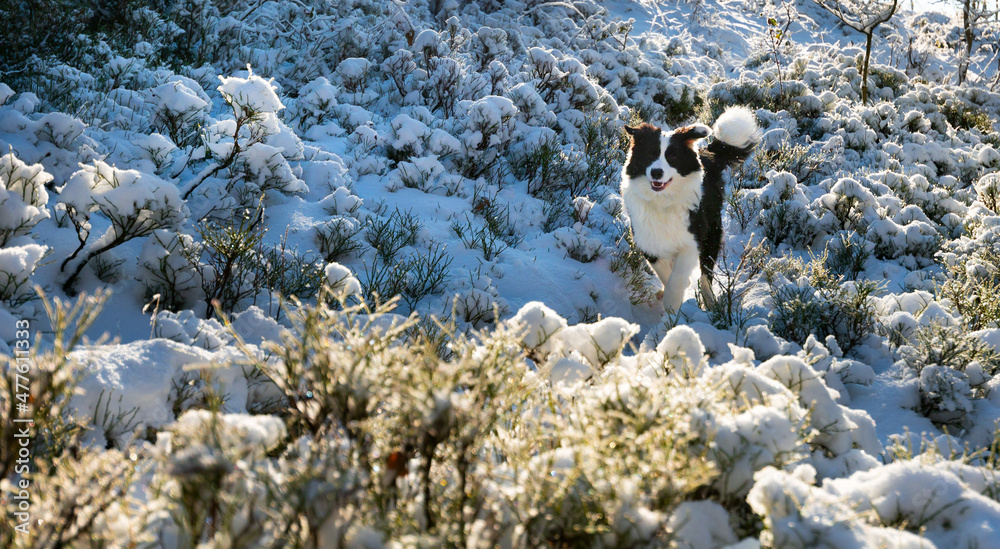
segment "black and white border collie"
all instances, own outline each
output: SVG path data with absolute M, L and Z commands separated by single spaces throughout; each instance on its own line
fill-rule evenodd
M 679 309 L 694 269 L 699 265 L 701 291 L 707 305 L 715 303 L 711 285 L 715 263 L 721 247 L 723 230 L 721 217 L 724 200 L 723 170 L 746 160 L 760 139 L 753 112 L 744 107 L 729 107 L 711 128 L 700 123 L 665 132 L 650 124 L 624 128 L 634 139 L 623 171 L 621 192 L 631 225 L 635 244 L 645 255 L 663 284 L 663 305 L 675 312 Z M 698 142 L 710 136 L 714 138 L 707 147 L 699 151 Z

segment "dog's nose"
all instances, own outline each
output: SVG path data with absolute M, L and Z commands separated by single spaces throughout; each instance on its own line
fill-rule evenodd
M 654 169 L 650 170 L 650 175 L 652 179 L 657 180 L 661 180 L 664 174 L 664 170 L 656 168 L 658 169 Z

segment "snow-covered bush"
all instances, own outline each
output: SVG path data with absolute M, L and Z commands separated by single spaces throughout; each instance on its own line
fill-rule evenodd
M 176 311 L 191 306 L 197 300 L 202 283 L 198 269 L 190 260 L 198 255 L 197 247 L 190 235 L 162 229 L 153 232 L 143 245 L 139 258 L 139 279 L 145 285 L 145 298 L 148 302 L 158 295 L 157 304 L 162 309 Z
M 263 242 L 266 231 L 264 209 L 259 207 L 255 210 L 236 211 L 227 219 L 202 221 L 197 230 L 202 240 L 183 253 L 198 273 L 195 279 L 199 280 L 206 305 L 204 315 L 211 318 L 216 306 L 228 313 L 256 304 L 268 309 L 269 313 L 276 314 L 284 299 L 296 298 L 309 299 L 319 291 L 325 279 L 323 266 L 318 258 L 287 248 L 284 241 L 276 245 L 268 245 Z
M 55 298 L 44 302 L 55 336 L 50 350 L 21 348 L 20 361 L 11 354 L 0 354 L 0 366 L 7 375 L 0 376 L 0 394 L 13 405 L 0 407 L 0 483 L 5 483 L 5 491 L 14 487 L 9 483 L 14 474 L 23 475 L 27 472 L 21 454 L 18 434 L 22 420 L 31 422 L 37 430 L 30 451 L 35 464 L 56 470 L 55 463 L 65 458 L 64 451 L 75 443 L 80 427 L 66 408 L 79 380 L 80 372 L 77 364 L 68 354 L 82 339 L 84 334 L 94 322 L 109 294 L 99 291 L 95 296 L 82 296 L 74 303 L 68 303 Z M 16 534 L 13 528 L 6 528 L 0 535 L 5 545 L 13 547 L 13 540 Z M 25 330 L 27 325 L 23 323 L 18 326 Z M 25 404 L 15 408 L 14 402 Z
M 62 263 L 62 270 L 81 252 L 85 254 L 65 282 L 64 288 L 71 292 L 80 273 L 90 260 L 132 239 L 147 236 L 159 229 L 176 229 L 184 222 L 188 213 L 176 187 L 156 176 L 133 170 L 122 170 L 96 159 L 91 165 L 81 165 L 81 169 L 75 172 L 60 192 L 58 206 L 64 210 L 78 232 L 79 245 L 75 252 Z M 91 226 L 90 215 L 97 211 L 110 221 L 110 226 L 94 243 L 87 244 Z
M 339 215 L 316 227 L 316 238 L 318 250 L 325 260 L 329 262 L 343 259 L 362 250 L 363 244 L 358 235 L 362 232 L 363 225 L 359 220 L 347 215 Z
M 457 159 L 463 176 L 474 179 L 489 171 L 508 148 L 516 134 L 514 120 L 517 110 L 512 101 L 504 97 L 488 96 L 474 102 L 461 102 L 460 107 L 460 114 L 464 127 L 459 139 L 463 147 L 462 157 Z
M 648 303 L 656 298 L 657 290 L 655 282 L 657 279 L 644 254 L 636 246 L 630 229 L 626 229 L 618 242 L 618 249 L 611 258 L 611 270 L 617 274 L 625 281 L 630 303 L 634 305 L 642 303 Z
M 324 77 L 319 77 L 303 87 L 292 105 L 290 118 L 300 130 L 307 131 L 314 126 L 321 125 L 334 118 L 334 108 L 338 103 L 337 99 L 338 89 Z
M 594 260 L 600 256 L 604 248 L 604 244 L 598 239 L 589 236 L 588 231 L 581 223 L 577 223 L 571 228 L 566 227 L 558 229 L 552 233 L 556 240 L 556 245 L 566 250 L 567 255 L 572 258 L 583 263 L 588 263 Z
M 753 201 L 759 205 L 757 221 L 763 229 L 764 236 L 776 246 L 786 242 L 797 247 L 809 247 L 818 233 L 818 221 L 808 206 L 808 201 L 795 176 L 787 172 L 769 172 L 767 176 L 768 182 L 760 191 L 754 192 L 748 191 L 741 198 L 744 202 Z
M 53 180 L 53 176 L 46 172 L 41 164 L 28 165 L 20 160 L 11 151 L 0 157 L 0 247 L 4 246 L 14 237 L 28 234 L 38 222 L 49 217 L 46 207 L 49 198 L 45 186 Z
M 867 280 L 849 281 L 828 271 L 822 259 L 816 258 L 808 263 L 788 257 L 771 264 L 764 270 L 770 291 L 771 309 L 768 315 L 771 329 L 781 337 L 803 345 L 811 334 L 823 339 L 832 335 L 845 353 L 866 342 L 870 336 L 877 335 L 881 329 L 872 298 L 881 290 L 878 282 Z
M 426 157 L 412 158 L 410 162 L 400 162 L 395 169 L 390 172 L 387 187 L 390 191 L 402 188 L 410 188 L 417 189 L 430 194 L 441 194 L 447 196 L 458 194 L 462 178 L 453 174 L 445 174 L 445 168 L 434 154 Z
M 467 277 L 459 277 L 448 293 L 454 295 L 451 305 L 450 314 L 453 319 L 473 328 L 480 329 L 496 323 L 509 309 L 507 301 L 500 295 L 493 280 L 488 274 L 484 274 L 478 271 L 468 271 Z
M 975 186 L 979 199 L 986 207 L 996 213 L 1000 213 L 1000 174 L 992 173 L 984 176 L 978 180 Z
M 1000 294 L 1000 252 L 991 245 L 985 242 L 970 253 L 963 254 L 960 258 L 948 267 L 948 277 L 941 286 L 941 294 L 950 300 L 957 313 L 961 315 L 963 324 L 971 330 L 1000 326 L 1000 301 L 992 297 Z
M 779 141 L 777 147 L 765 146 L 757 148 L 751 158 L 742 166 L 734 170 L 734 180 L 739 182 L 739 186 L 745 188 L 756 188 L 765 184 L 769 179 L 767 175 L 769 171 L 786 172 L 791 173 L 801 185 L 812 182 L 823 164 L 823 158 L 821 154 L 810 147 L 799 144 L 795 144 L 787 138 L 787 132 L 779 129 L 771 132 L 784 132 L 786 138 Z
M 838 231 L 828 243 L 825 252 L 826 256 L 825 265 L 834 274 L 843 276 L 849 279 L 856 279 L 864 271 L 866 261 L 871 257 L 874 246 L 855 231 Z
M 236 203 L 226 204 L 231 207 L 253 207 L 258 197 L 270 189 L 285 193 L 307 192 L 308 188 L 296 174 L 288 160 L 301 158 L 303 146 L 298 137 L 275 114 L 285 108 L 278 96 L 274 82 L 255 75 L 248 65 L 247 77 L 219 77 L 221 83 L 217 88 L 232 112 L 232 118 L 214 121 L 208 126 L 202 153 L 213 161 L 183 187 L 183 198 L 188 199 L 206 180 L 227 169 L 228 179 L 222 190 L 202 191 L 221 199 L 223 194 L 231 194 Z
M 197 136 L 198 128 L 208 113 L 210 105 L 208 97 L 196 82 L 187 79 L 169 81 L 149 90 L 147 101 L 152 112 L 151 124 L 153 128 L 167 135 L 176 144 L 184 145 L 193 143 Z
M 408 306 L 410 311 L 414 311 L 421 300 L 430 295 L 441 293 L 449 276 L 449 268 L 453 260 L 441 245 L 434 243 L 427 249 L 407 257 L 397 262 L 393 262 L 380 256 L 369 265 L 365 265 L 365 277 L 362 281 L 363 295 L 368 302 L 374 303 L 387 301 L 395 296 L 400 296 Z
M 414 245 L 423 225 L 418 217 L 410 211 L 404 211 L 396 209 L 391 213 L 384 216 L 373 216 L 368 218 L 365 230 L 365 239 L 376 251 L 378 256 L 386 262 L 394 261 L 398 253 L 403 247 Z
M 886 465 L 885 476 L 875 471 L 859 472 L 847 478 L 824 482 L 822 487 L 816 486 L 815 470 L 807 465 L 791 472 L 768 468 L 758 474 L 754 488 L 748 499 L 753 510 L 764 518 L 765 530 L 761 539 L 768 547 L 813 547 L 827 545 L 841 547 L 868 547 L 875 545 L 919 547 L 925 544 L 925 536 L 937 537 L 946 535 L 947 527 L 940 520 L 947 520 L 960 510 L 951 511 L 967 496 L 958 476 L 914 463 Z M 962 535 L 969 541 L 980 539 L 986 533 L 973 531 Z M 974 508 L 983 505 L 981 497 L 975 499 Z
M 30 284 L 30 278 L 39 262 L 47 253 L 47 247 L 35 244 L 29 244 L 22 246 L 16 246 L 0 248 L 0 302 L 11 309 L 15 309 L 36 297 L 33 289 Z

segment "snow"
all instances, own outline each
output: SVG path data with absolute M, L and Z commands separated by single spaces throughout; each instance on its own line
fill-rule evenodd
M 473 451 L 494 460 L 474 473 L 518 494 L 517 472 L 497 457 L 514 455 L 562 480 L 590 467 L 589 490 L 621 497 L 606 544 L 654 540 L 668 532 L 679 547 L 991 546 L 1000 523 L 993 442 L 1000 415 L 1000 369 L 985 349 L 1000 350 L 1000 322 L 989 300 L 996 287 L 1000 212 L 996 22 L 978 27 L 966 85 L 954 83 L 963 39 L 960 18 L 944 14 L 902 12 L 875 33 L 869 105 L 861 104 L 861 36 L 810 1 L 410 2 L 237 2 L 225 16 L 207 1 L 159 15 L 152 8 L 133 17 L 147 27 L 136 45 L 70 33 L 74 56 L 39 55 L 37 72 L 0 70 L 0 208 L 0 354 L 12 355 L 18 319 L 30 318 L 46 350 L 53 339 L 33 285 L 62 300 L 105 287 L 114 291 L 103 313 L 71 356 L 82 377 L 68 406 L 86 427 L 82 447 L 132 449 L 163 477 L 217 461 L 239 469 L 260 461 L 268 470 L 307 466 L 309 435 L 290 428 L 281 393 L 245 364 L 244 351 L 272 365 L 295 332 L 293 292 L 313 304 L 331 288 L 336 315 L 377 291 L 403 295 L 392 315 L 372 317 L 367 336 L 390 334 L 408 318 L 452 322 L 461 336 L 441 341 L 440 357 L 483 357 L 491 332 L 516 334 L 501 353 L 517 358 L 525 394 L 551 394 L 549 402 L 526 405 L 521 425 L 484 426 L 461 423 L 478 379 L 462 378 L 447 359 L 423 369 L 374 352 L 369 368 L 399 367 L 381 381 L 397 384 L 393 375 L 424 375 L 459 389 L 397 395 L 393 404 L 430 403 L 404 421 L 441 420 L 449 437 L 475 432 L 498 438 L 546 433 L 538 448 Z M 631 263 L 619 177 L 628 144 L 621 129 L 640 121 L 671 128 L 694 123 L 712 126 L 713 138 L 740 148 L 760 138 L 754 158 L 726 175 L 725 233 L 714 288 L 733 308 L 703 311 L 691 286 L 677 311 L 666 315 L 649 273 Z M 614 431 L 546 432 L 566 416 L 579 423 L 612 409 L 640 425 L 683 404 L 685 422 L 667 436 L 713 469 L 684 500 L 657 507 L 637 486 L 657 476 L 648 471 L 612 472 L 609 462 L 648 447 L 638 432 L 617 454 L 600 453 Z M 262 229 L 227 242 L 252 248 L 254 266 L 270 251 L 289 261 L 260 274 L 232 273 L 231 290 L 244 295 L 224 318 L 211 314 L 212 283 L 225 277 L 204 259 L 228 250 L 206 235 L 259 211 Z M 363 517 L 331 517 L 320 527 L 329 544 L 441 545 L 431 534 L 401 540 Z M 514 517 L 516 501 L 462 530 L 470 545 L 515 545 L 524 529 L 493 540 L 492 526 Z M 419 484 L 416 462 L 396 482 L 401 523 L 436 505 L 409 498 Z M 371 448 L 373 473 L 428 438 Z M 768 17 L 787 27 L 788 43 L 770 51 Z M 855 298 L 870 282 L 876 287 L 848 310 L 831 306 L 829 296 Z M 795 292 L 798 308 L 778 322 L 783 292 Z M 217 414 L 205 410 L 211 389 L 225 396 Z M 396 417 L 381 410 L 370 425 L 387 430 Z M 353 488 L 366 480 L 352 470 L 335 480 Z M 219 431 L 224 452 L 216 453 L 203 435 Z M 485 406 L 522 409 L 494 394 Z M 871 316 L 871 326 L 854 325 L 857 309 Z M 450 460 L 456 447 L 443 445 L 435 456 Z M 748 517 L 765 525 L 759 535 L 745 526 Z M 762 241 L 761 257 L 740 256 Z M 113 513 L 98 520 L 120 532 Z M 119 340 L 92 345 L 103 332 Z M 974 357 L 948 345 L 980 349 Z
M 45 171 L 43 166 L 39 164 L 28 165 L 17 158 L 12 151 L 0 157 L 0 242 L 6 242 L 15 236 L 28 234 L 31 228 L 50 215 L 46 207 L 49 197 L 45 186 L 53 180 L 53 176 Z
M 249 113 L 259 114 L 276 112 L 285 108 L 278 96 L 272 80 L 266 80 L 259 76 L 252 73 L 252 69 L 248 66 L 248 76 L 244 78 L 218 76 L 222 83 L 216 88 L 233 105 L 236 116 L 240 117 Z
M 332 290 L 337 294 L 360 296 L 361 292 L 361 285 L 350 269 L 336 262 L 330 262 L 325 268 L 325 274 L 326 280 Z

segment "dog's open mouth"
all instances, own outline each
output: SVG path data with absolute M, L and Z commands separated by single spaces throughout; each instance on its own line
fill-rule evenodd
M 650 183 L 652 190 L 659 192 L 666 188 L 672 181 L 672 178 L 665 181 L 652 180 Z

